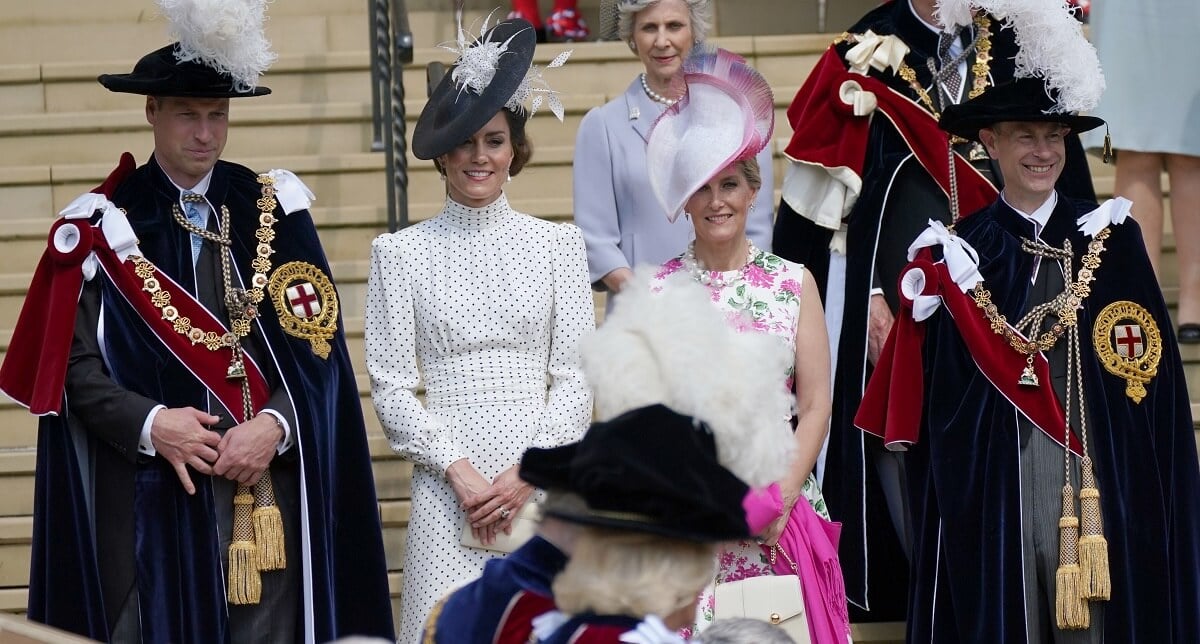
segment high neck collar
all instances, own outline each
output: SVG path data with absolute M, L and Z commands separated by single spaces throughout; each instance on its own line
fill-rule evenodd
M 502 193 L 497 199 L 488 205 L 477 208 L 464 205 L 455 201 L 447 196 L 446 202 L 439 216 L 444 222 L 455 227 L 471 230 L 481 230 L 494 226 L 515 213 L 509 204 L 505 195 Z

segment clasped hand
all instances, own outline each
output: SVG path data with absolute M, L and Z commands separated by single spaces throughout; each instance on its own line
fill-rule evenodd
M 157 453 L 171 464 L 187 494 L 195 494 L 195 486 L 187 470 L 188 465 L 201 474 L 221 476 L 244 485 L 254 485 L 269 465 L 283 436 L 283 430 L 269 414 L 261 414 L 227 430 L 224 436 L 205 427 L 220 422 L 220 418 L 191 407 L 162 409 L 155 414 L 151 430 L 151 441 Z
M 511 534 L 512 523 L 533 493 L 533 487 L 523 482 L 518 476 L 518 466 L 514 465 L 502 472 L 490 483 L 464 458 L 451 464 L 445 473 L 467 516 L 474 537 L 484 544 L 493 544 L 498 533 Z

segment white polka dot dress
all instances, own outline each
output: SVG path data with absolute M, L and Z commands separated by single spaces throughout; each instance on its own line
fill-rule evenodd
M 547 222 L 512 210 L 504 195 L 485 208 L 470 208 L 449 200 L 439 216 L 398 232 L 380 236 L 373 242 L 365 318 L 366 352 L 374 405 L 393 450 L 414 462 L 411 517 L 405 552 L 400 643 L 417 642 L 428 611 L 448 590 L 476 577 L 486 561 L 502 554 L 459 544 L 463 511 L 443 472 L 453 462 L 465 457 L 488 480 L 517 463 L 528 446 L 551 447 L 579 440 L 591 417 L 592 401 L 579 364 L 579 342 L 595 325 L 582 235 L 575 225 Z M 423 406 L 414 393 L 423 379 L 427 403 Z

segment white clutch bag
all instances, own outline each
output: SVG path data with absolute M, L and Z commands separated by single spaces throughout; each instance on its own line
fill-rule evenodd
M 811 639 L 798 575 L 765 575 L 726 583 L 716 583 L 714 594 L 714 619 L 745 617 L 767 622 L 778 626 L 790 635 L 797 644 L 811 644 Z
M 492 544 L 486 545 L 479 541 L 472 532 L 469 521 L 464 515 L 460 536 L 460 543 L 465 546 L 500 552 L 509 553 L 520 547 L 534 535 L 540 519 L 540 507 L 536 502 L 525 503 L 512 522 L 511 534 L 497 533 L 495 540 Z

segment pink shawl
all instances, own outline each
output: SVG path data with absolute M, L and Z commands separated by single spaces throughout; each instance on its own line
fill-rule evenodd
M 844 583 L 837 554 L 841 525 L 821 518 L 804 498 L 800 498 L 795 504 L 777 544 L 787 554 L 779 553 L 773 564 L 774 572 L 779 575 L 795 574 L 799 577 L 811 639 L 814 644 L 842 644 L 851 640 Z M 782 501 L 778 486 L 774 484 L 767 489 L 749 493 L 743 503 L 748 518 L 758 518 L 766 514 L 777 517 L 782 513 Z

